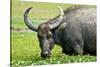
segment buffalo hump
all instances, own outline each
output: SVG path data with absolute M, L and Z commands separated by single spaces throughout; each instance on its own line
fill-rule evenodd
M 64 19 L 63 19 L 62 24 L 61 24 L 58 30 L 56 30 L 57 35 L 58 33 L 58 38 L 57 38 L 60 43 L 62 44 L 63 52 L 67 54 L 70 53 L 75 52 L 73 53 L 79 54 L 88 53 L 96 55 L 96 9 L 95 7 L 85 6 L 73 6 L 75 7 L 71 7 L 65 10 L 64 12 L 65 16 L 64 14 Z M 63 24 L 63 23 L 67 23 L 66 24 L 63 28 L 63 29 L 61 28 L 60 30 L 60 28 Z

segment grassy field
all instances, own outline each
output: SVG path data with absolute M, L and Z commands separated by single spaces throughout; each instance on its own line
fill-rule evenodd
M 67 4 L 59 4 L 55 3 L 57 4 L 51 3 L 45 3 L 37 2 L 39 3 L 35 2 L 31 2 L 17 1 L 12 1 L 12 10 L 11 15 L 12 13 L 12 18 L 11 19 L 13 23 L 12 22 L 11 28 L 17 29 L 18 28 L 23 29 L 27 28 L 24 23 L 23 18 L 23 14 L 25 10 L 26 9 L 30 7 L 32 7 L 34 8 L 30 11 L 29 16 L 32 21 L 37 22 L 32 24 L 34 24 L 37 25 L 42 22 L 50 19 L 58 15 L 59 13 L 59 11 L 57 7 L 59 5 L 60 6 L 64 9 L 70 6 L 73 6 L 69 4 L 65 5 Z
M 23 18 L 23 14 L 25 9 L 29 7 L 33 7 L 33 8 L 30 12 L 29 16 L 32 21 L 37 22 L 32 24 L 37 25 L 54 17 L 58 15 L 59 13 L 57 7 L 57 5 L 61 6 L 64 9 L 70 6 L 72 6 L 72 4 L 60 4 L 48 3 L 32 2 L 16 1 L 12 1 L 11 18 L 11 28 L 16 31 L 12 31 L 11 32 L 11 63 L 12 67 L 19 66 L 34 65 L 51 64 L 58 64 L 69 63 L 86 62 L 94 62 L 96 61 L 96 57 L 94 56 L 87 55 L 83 56 L 78 56 L 80 55 L 76 56 L 62 55 L 62 51 L 61 47 L 60 47 L 56 45 L 55 45 L 53 50 L 52 51 L 52 55 L 51 57 L 46 59 L 42 59 L 40 56 L 40 52 L 39 43 L 35 32 L 20 32 L 15 30 L 19 29 L 20 30 L 24 29 L 28 29 L 24 23 Z
M 21 66 L 30 65 L 35 65 L 50 64 L 55 64 L 70 63 L 85 62 L 96 61 L 96 57 L 94 56 L 87 55 L 83 56 L 78 56 L 80 55 L 76 56 L 71 56 L 65 55 L 63 54 L 62 56 L 62 50 L 59 46 L 55 45 L 54 49 L 52 50 L 52 54 L 51 58 L 43 59 L 40 57 L 40 50 L 38 40 L 36 36 L 36 33 L 30 32 L 13 32 L 11 36 L 12 38 L 12 42 L 11 40 L 12 46 L 11 45 L 12 51 L 11 49 L 12 53 L 12 60 L 11 62 L 12 66 L 16 66 L 23 65 Z

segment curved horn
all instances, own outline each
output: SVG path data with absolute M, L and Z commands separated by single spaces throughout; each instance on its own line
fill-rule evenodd
M 24 13 L 24 21 L 27 27 L 32 30 L 37 31 L 37 28 L 33 26 L 32 21 L 30 21 L 28 17 L 28 14 L 30 10 L 31 9 L 33 8 L 31 7 L 27 9 L 26 10 Z
M 64 13 L 61 7 L 59 6 L 57 6 L 60 12 L 60 16 L 58 18 L 55 22 L 56 23 L 50 24 L 49 25 L 50 29 L 54 29 L 58 27 L 62 21 L 63 19 Z

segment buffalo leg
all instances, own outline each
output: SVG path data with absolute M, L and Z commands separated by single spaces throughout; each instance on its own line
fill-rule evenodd
M 75 42 L 73 48 L 74 53 L 77 55 L 83 55 L 83 42 L 79 41 L 81 42 Z

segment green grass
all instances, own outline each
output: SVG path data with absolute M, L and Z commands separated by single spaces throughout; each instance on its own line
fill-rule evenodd
M 96 56 L 84 55 L 86 56 L 74 56 L 62 55 L 62 51 L 61 47 L 60 47 L 56 45 L 55 44 L 53 51 L 52 49 L 52 54 L 50 58 L 44 59 L 41 58 L 40 55 L 41 50 L 40 49 L 38 40 L 35 32 L 12 32 L 11 30 L 11 63 L 12 67 L 20 66 L 33 65 L 51 64 L 59 64 L 68 63 L 85 62 L 92 62 L 96 61 Z M 11 27 L 14 29 L 25 29 L 27 28 L 25 24 L 24 23 L 23 18 L 23 14 L 26 8 L 31 7 L 32 7 L 34 8 L 30 11 L 29 16 L 31 20 L 32 20 L 34 25 L 37 25 L 50 19 L 51 19 L 59 14 L 59 12 L 57 8 L 57 5 L 61 6 L 63 9 L 64 11 L 64 9 L 70 7 L 68 6 L 72 6 L 72 4 L 59 4 L 49 3 L 33 2 L 29 2 L 14 0 L 12 0 L 12 4 L 11 7 L 12 5 L 11 14 Z
M 62 55 L 62 51 L 61 47 L 60 47 L 56 45 L 55 44 L 53 51 L 52 49 L 52 54 L 50 58 L 44 59 L 41 58 L 40 53 L 41 52 L 39 46 L 38 40 L 36 34 L 37 33 L 29 32 L 12 32 L 11 37 L 11 55 L 12 53 L 11 60 L 11 64 L 13 67 L 18 66 L 34 65 L 51 64 L 57 64 L 70 63 L 85 62 L 94 62 L 96 61 L 96 57 L 94 56 L 87 55 L 83 56 L 78 55 L 76 56 L 63 55 L 65 54 Z
M 16 29 L 26 29 L 27 28 L 24 23 L 23 16 L 25 10 L 30 7 L 33 7 L 33 10 L 32 8 L 29 14 L 30 19 L 35 23 L 32 24 L 37 25 L 41 23 L 51 19 L 55 17 L 59 14 L 59 10 L 58 10 L 57 6 L 59 6 L 64 10 L 69 7 L 75 5 L 73 4 L 68 4 L 54 3 L 50 3 L 36 2 L 29 2 L 16 0 L 12 0 L 11 9 L 11 28 Z
M 28 7 L 32 7 L 34 8 L 30 11 L 29 16 L 32 21 L 36 23 L 33 24 L 37 25 L 45 21 L 49 20 L 53 18 L 59 14 L 59 11 L 57 7 L 58 5 L 62 7 L 63 9 L 63 10 L 69 7 L 69 6 L 73 6 L 70 4 L 59 4 L 55 3 L 57 4 L 53 3 L 48 3 L 36 2 L 32 2 L 18 1 L 12 1 L 11 14 L 12 15 L 11 18 L 12 16 L 11 21 L 12 19 L 11 25 L 12 23 L 11 27 L 15 29 L 20 28 L 18 29 L 22 29 L 27 28 L 24 23 L 23 16 L 25 9 L 30 8 Z

